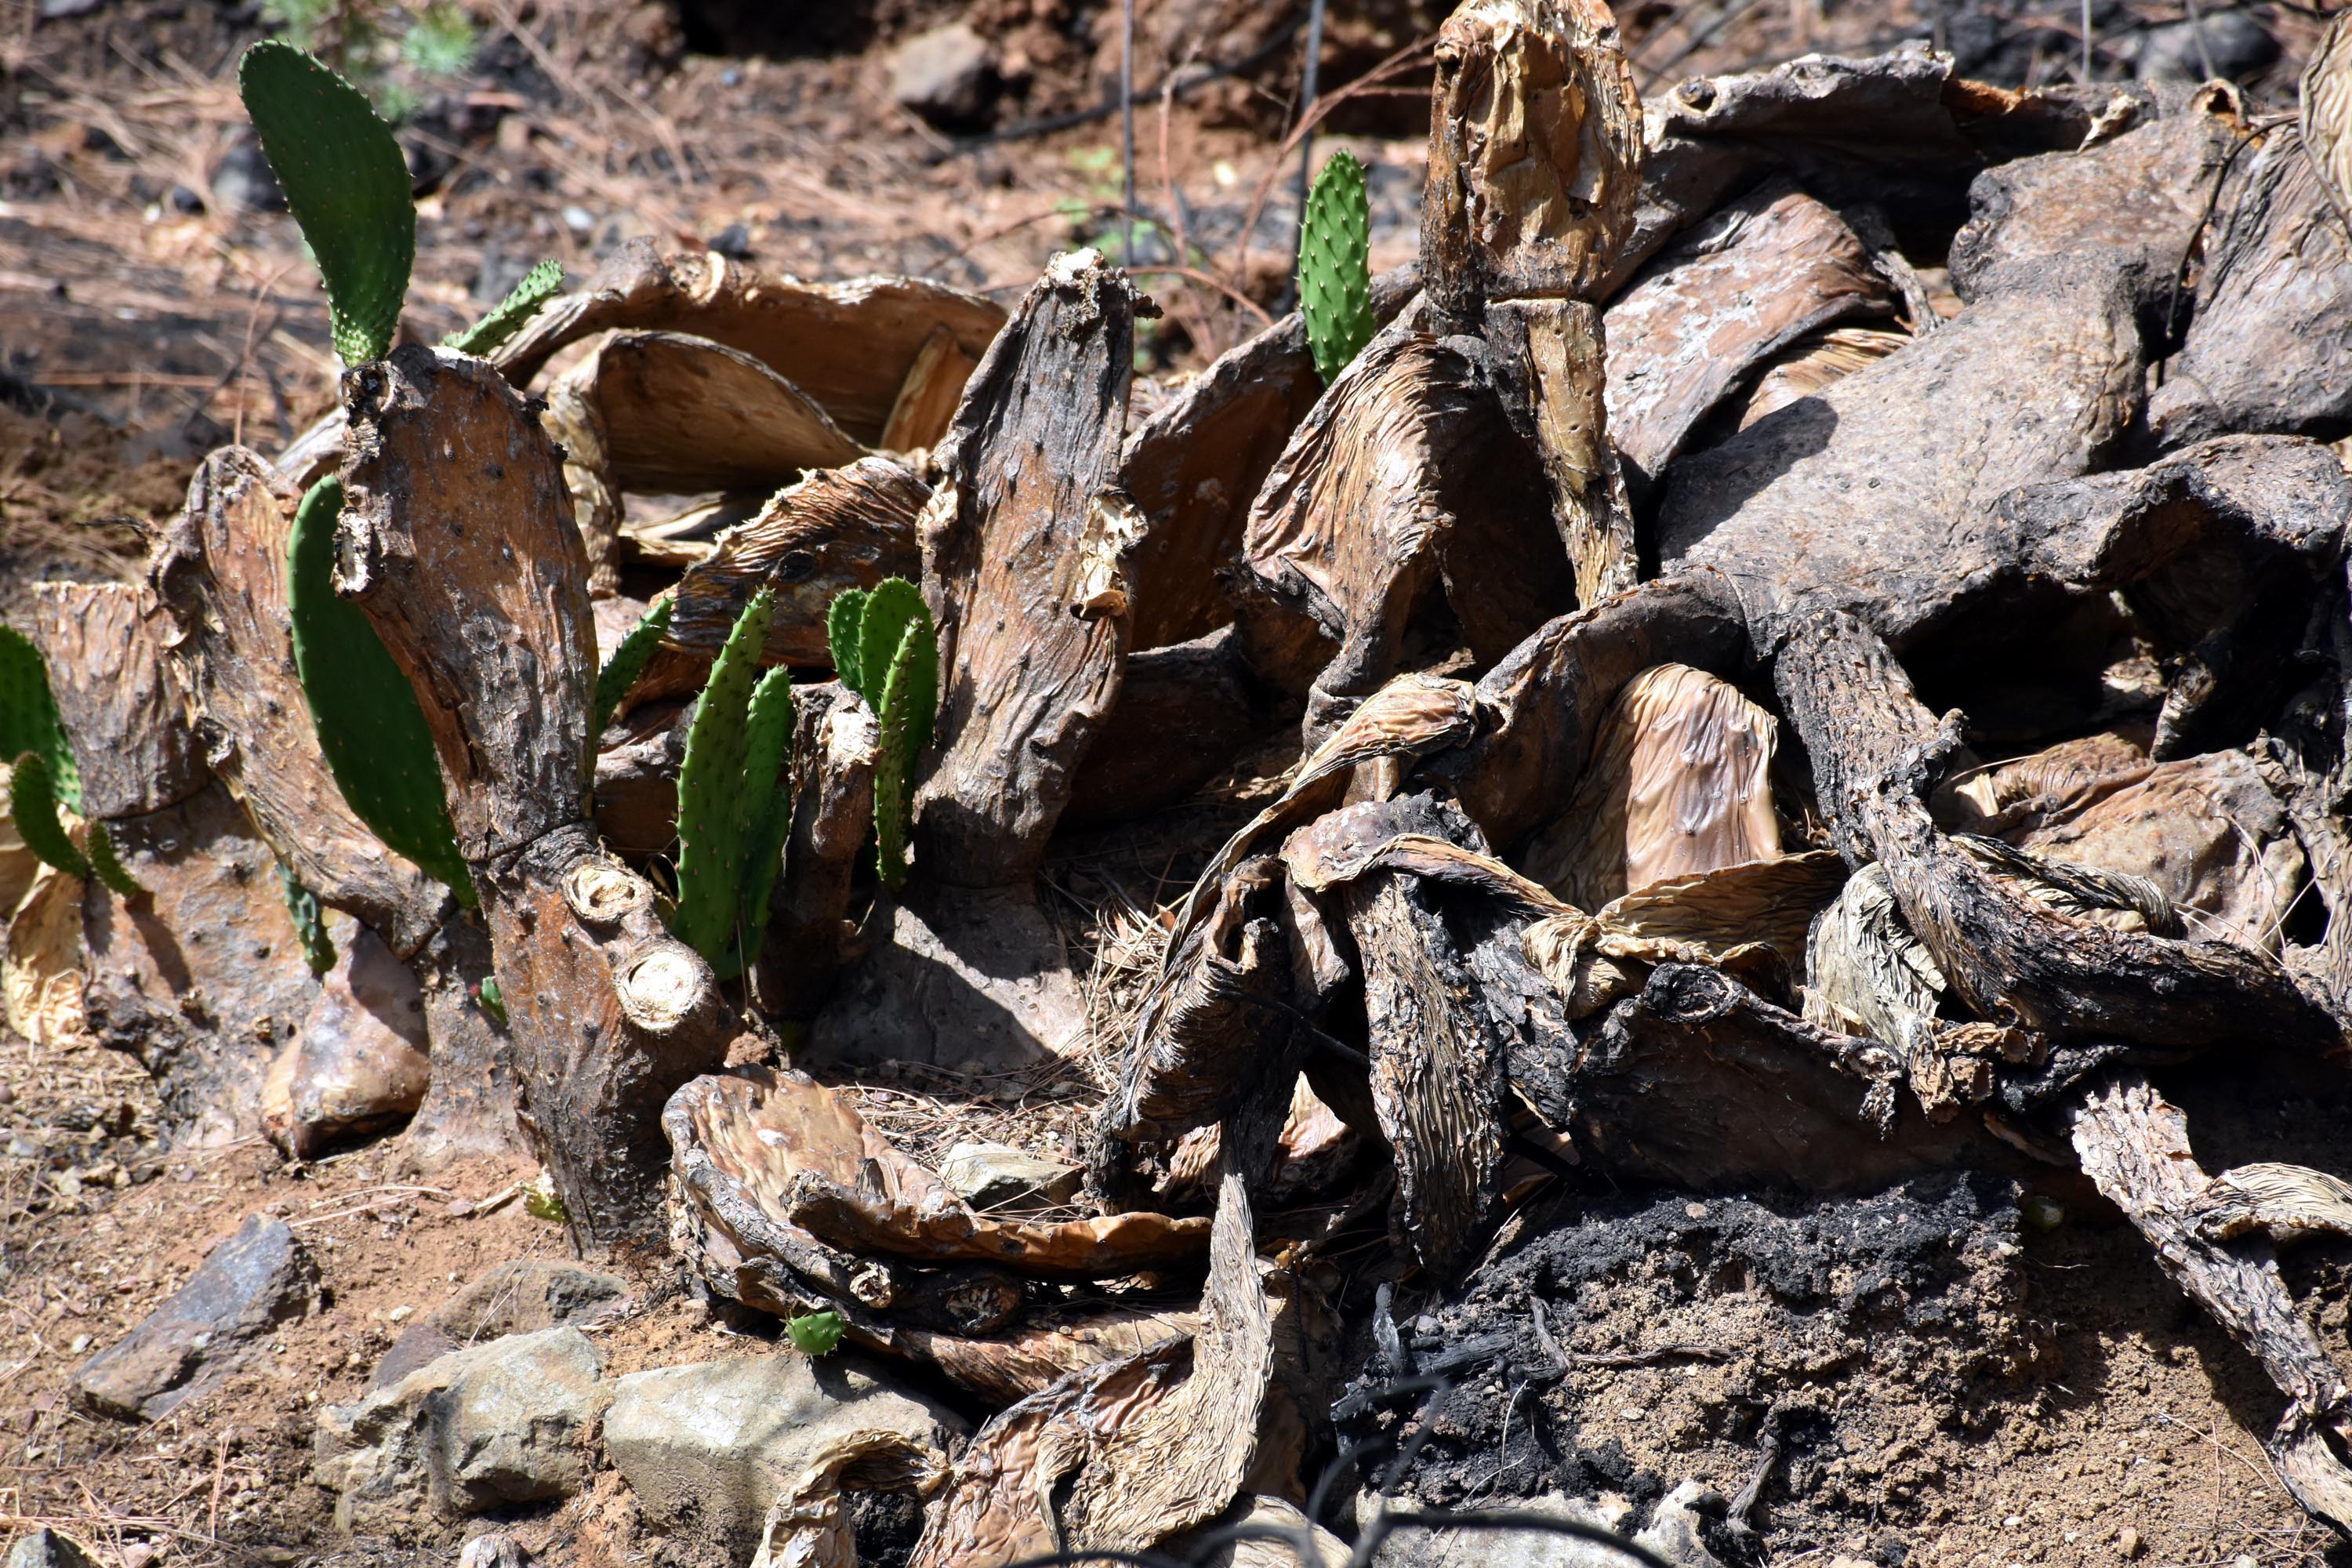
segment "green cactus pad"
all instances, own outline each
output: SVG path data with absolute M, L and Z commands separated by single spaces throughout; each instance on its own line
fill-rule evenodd
M 909 625 L 919 623 L 929 632 L 931 620 L 919 588 L 905 579 L 893 577 L 877 584 L 866 599 L 860 623 L 858 662 L 864 685 L 860 692 L 879 718 L 885 682 Z
M 886 888 L 896 892 L 908 875 L 907 850 L 912 813 L 915 761 L 930 736 L 938 699 L 938 646 L 928 616 L 908 622 L 888 664 L 877 716 L 881 729 L 875 778 L 875 812 L 878 876 Z
M 1301 229 L 1297 285 L 1309 344 L 1318 370 L 1328 385 L 1374 336 L 1377 325 L 1370 305 L 1369 259 L 1369 205 L 1364 168 L 1344 149 L 1328 159 L 1310 193 Z
M 78 766 L 60 721 L 47 679 L 44 657 L 35 644 L 16 630 L 0 626 L 0 756 L 13 757 L 29 752 L 40 756 L 48 766 L 57 797 L 77 811 L 80 803 Z
M 333 966 L 337 954 L 324 925 L 321 909 L 316 894 L 303 885 L 283 862 L 278 863 L 278 873 L 284 900 L 302 947 L 306 963 L 314 974 L 324 974 Z
M 16 757 L 10 782 L 10 808 L 20 837 L 41 861 L 68 875 L 86 879 L 91 875 L 90 864 L 68 834 L 59 818 L 52 777 L 46 761 L 37 752 L 27 752 Z
M 859 665 L 860 631 L 864 613 L 869 595 L 864 589 L 846 589 L 835 596 L 828 611 L 828 641 L 837 677 L 842 686 L 864 698 L 867 697 Z
M 330 68 L 282 40 L 264 40 L 247 50 L 239 67 L 240 92 L 269 164 L 318 265 L 327 291 L 334 347 L 348 365 L 382 358 L 394 341 L 414 261 L 415 223 L 410 175 L 399 143 L 363 94 Z
M 843 1338 L 845 1323 L 839 1312 L 832 1310 L 817 1313 L 793 1317 L 787 1320 L 787 1333 L 795 1349 L 811 1357 L 822 1357 L 835 1349 Z
M 589 731 L 592 739 L 602 734 L 670 626 L 674 600 L 666 599 L 652 607 L 620 642 L 599 673 L 593 693 L 592 721 Z
M 341 482 L 331 477 L 316 483 L 299 504 L 289 542 L 289 601 L 297 670 L 328 765 L 352 810 L 387 845 L 454 889 L 467 907 L 476 903 L 474 885 L 455 839 L 434 742 L 412 686 L 361 609 L 335 595 L 332 579 L 335 530 L 343 497 Z
M 745 795 L 749 711 L 774 597 L 763 589 L 748 603 L 716 660 L 690 724 L 678 782 L 678 898 L 671 930 L 718 969 L 729 963 L 735 948 L 748 805 Z
M 127 899 L 137 897 L 148 891 L 123 866 L 112 845 L 110 832 L 103 822 L 92 822 L 86 834 L 86 855 L 97 879 L 119 896 Z
M 771 900 L 793 816 L 793 786 L 788 765 L 795 715 L 790 670 L 778 667 L 763 675 L 751 700 L 747 721 L 746 760 L 743 784 L 747 813 L 740 900 L 740 954 L 746 964 L 757 954 L 768 922 Z
M 443 346 L 460 353 L 480 356 L 489 354 L 520 330 L 546 301 L 561 292 L 563 282 L 562 268 L 551 258 L 536 264 L 505 299 L 478 322 L 444 339 Z

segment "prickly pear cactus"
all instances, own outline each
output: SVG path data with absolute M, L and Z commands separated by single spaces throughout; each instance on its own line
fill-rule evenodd
M 904 884 L 908 873 L 907 850 L 912 811 L 915 760 L 930 738 L 938 700 L 938 644 L 928 614 L 906 623 L 898 645 L 887 665 L 877 710 L 880 736 L 875 775 L 875 809 L 878 874 L 885 887 L 895 891 Z
M 348 365 L 383 357 L 393 342 L 415 255 L 415 214 L 409 169 L 395 137 L 362 92 L 303 51 L 274 38 L 249 47 L 239 67 L 240 94 L 281 190 L 317 261 L 327 292 L 334 347 Z
M 341 482 L 331 476 L 313 486 L 299 506 L 289 542 L 289 601 L 297 669 L 327 763 L 352 810 L 390 847 L 454 889 L 468 907 L 477 898 L 465 860 L 457 847 L 434 743 L 412 686 L 361 610 L 335 594 L 333 585 L 334 532 L 343 497 Z
M 770 903 L 792 817 L 793 789 L 788 764 L 794 719 L 794 702 L 789 669 L 779 668 L 767 671 L 752 695 L 747 720 L 746 762 L 743 784 L 747 819 L 740 898 L 740 955 L 746 963 L 758 952 L 768 922 Z
M 716 660 L 690 725 L 678 781 L 678 896 L 671 930 L 724 974 L 741 961 L 736 942 L 747 828 L 746 771 L 751 742 L 749 718 L 761 656 L 773 608 L 773 595 L 762 589 L 746 605 Z
M 78 811 L 80 801 L 78 767 L 61 724 L 47 677 L 45 659 L 37 646 L 16 630 L 0 626 L 0 756 L 16 756 L 29 751 L 40 756 L 48 767 L 58 798 Z
M 1370 341 L 1377 328 L 1370 300 L 1369 242 L 1369 205 L 1364 168 L 1344 149 L 1328 159 L 1311 190 L 1303 222 L 1297 281 L 1309 344 L 1318 370 L 1328 384 Z
M 848 589 L 836 595 L 828 609 L 828 639 L 835 671 L 842 686 L 865 699 L 867 695 L 859 664 L 860 633 L 864 613 L 869 595 L 864 589 Z
M 91 822 L 86 833 L 86 857 L 97 879 L 119 896 L 128 900 L 148 891 L 123 866 L 112 845 L 110 836 L 104 822 Z
M 552 258 L 537 263 L 505 298 L 478 323 L 443 339 L 443 347 L 478 356 L 489 354 L 520 330 L 546 301 L 561 291 L 563 281 L 562 268 Z
M 41 861 L 68 875 L 84 879 L 91 875 L 91 866 L 59 820 L 54 783 L 47 764 L 38 752 L 27 752 L 16 757 L 10 781 L 10 809 L 20 837 Z
M 314 974 L 325 974 L 336 962 L 336 951 L 325 928 L 321 909 L 316 894 L 303 885 L 282 861 L 277 867 L 283 898 L 302 948 L 307 964 Z
M 674 600 L 665 599 L 648 611 L 617 646 L 599 673 L 593 698 L 591 737 L 598 736 L 608 726 L 628 689 L 633 686 L 669 626 Z
M 878 718 L 881 712 L 884 685 L 908 626 L 919 622 L 929 627 L 929 616 L 919 588 L 906 579 L 891 577 L 877 584 L 867 595 L 861 616 L 858 637 L 858 663 L 861 683 L 856 689 Z

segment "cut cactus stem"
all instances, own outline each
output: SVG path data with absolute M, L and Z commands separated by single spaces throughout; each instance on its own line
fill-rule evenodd
M 1364 167 L 1344 149 L 1328 159 L 1313 187 L 1302 222 L 1297 279 L 1301 309 L 1311 352 L 1322 379 L 1328 385 L 1360 353 L 1378 329 L 1370 301 L 1369 256 L 1369 202 Z

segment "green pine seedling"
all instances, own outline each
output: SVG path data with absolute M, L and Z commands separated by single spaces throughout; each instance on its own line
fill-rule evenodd
M 788 1335 L 795 1349 L 811 1357 L 822 1357 L 835 1349 L 842 1340 L 845 1324 L 838 1311 L 826 1310 L 822 1312 L 789 1318 L 786 1324 Z
M 1311 353 L 1323 381 L 1329 384 L 1373 337 L 1377 325 L 1370 305 L 1369 258 L 1369 205 L 1364 168 L 1344 149 L 1328 158 L 1313 186 L 1303 218 L 1298 261 L 1297 287 Z
M 308 965 L 314 974 L 325 974 L 336 962 L 336 952 L 325 928 L 321 909 L 316 894 L 302 884 L 282 861 L 277 866 L 280 889 Z
M 444 339 L 442 346 L 468 354 L 485 357 L 507 342 L 532 318 L 546 301 L 559 293 L 563 284 L 562 265 L 551 258 L 539 261 L 497 307 L 477 323 Z
M 39 860 L 68 875 L 88 879 L 93 868 L 60 822 L 52 775 L 47 763 L 38 752 L 27 752 L 17 756 L 10 779 L 10 809 L 20 837 Z
M 652 607 L 620 642 L 599 673 L 593 697 L 592 722 L 589 732 L 592 739 L 603 733 L 670 626 L 674 599 L 666 599 Z
M 56 796 L 71 809 L 79 810 L 80 797 L 78 766 L 62 726 L 47 679 L 44 657 L 35 643 L 12 628 L 0 626 L 0 756 L 14 757 L 29 752 L 40 756 L 48 768 Z
M 788 670 L 760 672 L 759 662 L 774 606 L 773 594 L 762 589 L 746 605 L 715 662 L 688 730 L 678 784 L 678 896 L 670 924 L 674 933 L 702 955 L 722 979 L 739 975 L 759 947 L 792 807 L 787 763 L 793 727 L 793 698 Z
M 110 832 L 103 822 L 91 822 L 86 833 L 86 854 L 97 879 L 119 896 L 128 900 L 148 891 L 123 866 L 112 845 Z
M 919 589 L 904 579 L 890 578 L 868 591 L 849 590 L 835 597 L 828 615 L 828 633 L 840 679 L 874 710 L 881 731 L 875 774 L 875 814 L 877 874 L 886 888 L 896 892 L 905 883 L 917 759 L 931 738 L 939 695 L 939 658 L 937 634 Z
M 327 292 L 333 344 L 347 365 L 383 358 L 394 340 L 414 262 L 415 223 L 410 174 L 395 136 L 358 89 L 309 55 L 283 40 L 264 40 L 247 50 L 239 67 L 240 93 L 278 185 L 317 262 Z
M 334 535 L 343 497 L 341 481 L 330 476 L 311 487 L 298 510 L 289 548 L 289 601 L 296 668 L 330 769 L 351 808 L 384 843 L 451 888 L 467 908 L 478 901 L 468 868 L 456 844 L 434 742 L 413 688 L 361 609 L 336 595 L 333 583 Z

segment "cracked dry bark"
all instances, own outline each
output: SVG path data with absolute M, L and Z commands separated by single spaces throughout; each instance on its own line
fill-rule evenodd
M 513 1039 L 522 1120 L 565 1205 L 573 1246 L 586 1252 L 659 1246 L 663 1237 L 661 1104 L 677 1086 L 721 1062 L 733 1020 L 706 963 L 664 930 L 651 886 L 602 849 L 590 820 L 587 702 L 597 668 L 589 616 L 588 563 L 554 451 L 522 395 L 483 362 L 411 346 L 347 374 L 349 499 L 340 524 L 338 588 L 362 607 L 415 686 L 449 784 L 452 821 L 479 891 Z

